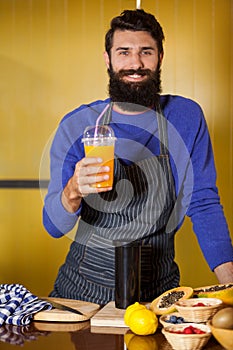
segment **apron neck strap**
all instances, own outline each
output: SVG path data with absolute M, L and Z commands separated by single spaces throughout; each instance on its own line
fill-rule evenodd
M 161 154 L 166 155 L 168 154 L 168 143 L 167 124 L 167 120 L 164 115 L 160 105 L 160 103 L 158 103 L 156 107 L 156 111 L 157 111 L 156 115 L 157 115 L 158 128 L 159 132 L 160 150 Z

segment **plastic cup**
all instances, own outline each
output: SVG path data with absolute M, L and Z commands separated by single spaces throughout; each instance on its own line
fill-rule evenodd
M 99 188 L 108 187 L 112 187 L 113 183 L 114 165 L 114 152 L 115 142 L 116 138 L 115 138 L 113 129 L 107 125 L 99 125 L 95 126 L 89 126 L 85 129 L 82 141 L 84 145 L 85 156 L 90 158 L 91 157 L 100 157 L 103 161 L 102 163 L 98 163 L 99 166 L 108 166 L 111 170 L 107 173 L 110 179 L 99 182 L 97 182 L 91 186 Z M 101 173 L 97 173 L 96 175 L 102 175 Z

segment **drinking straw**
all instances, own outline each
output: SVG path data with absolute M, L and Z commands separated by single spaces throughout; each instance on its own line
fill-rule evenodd
M 94 134 L 94 138 L 98 137 L 97 136 L 97 128 L 99 124 L 99 122 L 101 118 L 106 111 L 110 105 L 111 104 L 107 104 L 103 110 L 98 117 L 96 121 L 95 129 Z

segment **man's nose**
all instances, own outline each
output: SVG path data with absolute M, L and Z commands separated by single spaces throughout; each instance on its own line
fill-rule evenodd
M 144 66 L 140 53 L 135 53 L 131 55 L 130 68 L 131 69 L 135 69 L 135 70 L 140 68 L 144 68 Z

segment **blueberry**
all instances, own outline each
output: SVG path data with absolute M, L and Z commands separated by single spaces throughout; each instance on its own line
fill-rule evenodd
M 171 315 L 173 316 L 170 316 L 170 322 L 174 324 L 178 323 L 177 322 L 177 317 L 175 315 Z
M 177 323 L 180 324 L 184 322 L 184 319 L 182 317 L 178 317 L 177 319 Z

